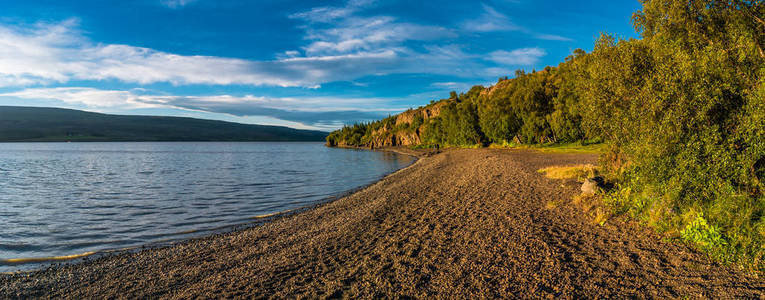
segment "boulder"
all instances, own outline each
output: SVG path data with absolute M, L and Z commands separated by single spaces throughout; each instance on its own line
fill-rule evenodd
M 596 193 L 599 189 L 599 185 L 598 181 L 594 178 L 589 178 L 584 181 L 584 182 L 581 187 L 581 191 L 585 194 L 589 194 L 591 195 Z

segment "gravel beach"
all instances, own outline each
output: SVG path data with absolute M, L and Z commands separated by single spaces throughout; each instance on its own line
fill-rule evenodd
M 404 297 L 429 298 L 765 298 L 765 280 L 732 267 L 719 265 L 688 246 L 663 242 L 651 230 L 623 220 L 611 220 L 604 226 L 597 225 L 571 200 L 579 191 L 579 183 L 545 178 L 536 171 L 546 166 L 594 163 L 597 156 L 590 154 L 555 154 L 521 150 L 481 149 L 457 149 L 432 155 L 416 152 L 420 159 L 414 164 L 346 197 L 248 229 L 182 242 L 171 246 L 102 257 L 27 273 L 0 275 L 0 298 L 218 298 L 355 298 Z

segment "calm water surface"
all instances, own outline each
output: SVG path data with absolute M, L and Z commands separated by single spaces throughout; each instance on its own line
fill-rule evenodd
M 254 217 L 306 206 L 370 183 L 389 173 L 412 163 L 412 157 L 392 153 L 328 148 L 319 143 L 204 143 L 0 143 L 0 261 L 0 272 L 29 268 L 29 264 L 9 264 L 7 259 L 62 256 L 109 249 L 117 249 L 205 234 L 222 227 L 250 222 Z

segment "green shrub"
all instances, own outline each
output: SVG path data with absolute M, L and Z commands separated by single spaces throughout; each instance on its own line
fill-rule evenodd
M 727 244 L 720 231 L 719 227 L 708 224 L 707 220 L 703 217 L 703 213 L 699 213 L 695 219 L 694 219 L 680 232 L 682 239 L 694 243 L 700 247 L 707 250 L 716 250 L 725 247 Z

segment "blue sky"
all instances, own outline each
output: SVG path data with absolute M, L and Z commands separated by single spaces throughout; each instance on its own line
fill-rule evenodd
M 356 121 L 376 119 L 447 96 L 452 89 L 461 92 L 476 84 L 488 85 L 518 69 L 531 70 L 558 64 L 576 48 L 591 50 L 595 39 L 602 31 L 626 38 L 637 37 L 631 25 L 631 14 L 641 6 L 637 1 L 542 1 L 520 0 L 468 1 L 381 1 L 367 0 L 331 1 L 136 0 L 132 1 L 32 1 L 0 0 L 0 105 L 52 106 L 108 113 L 185 116 L 241 122 L 329 130 Z

